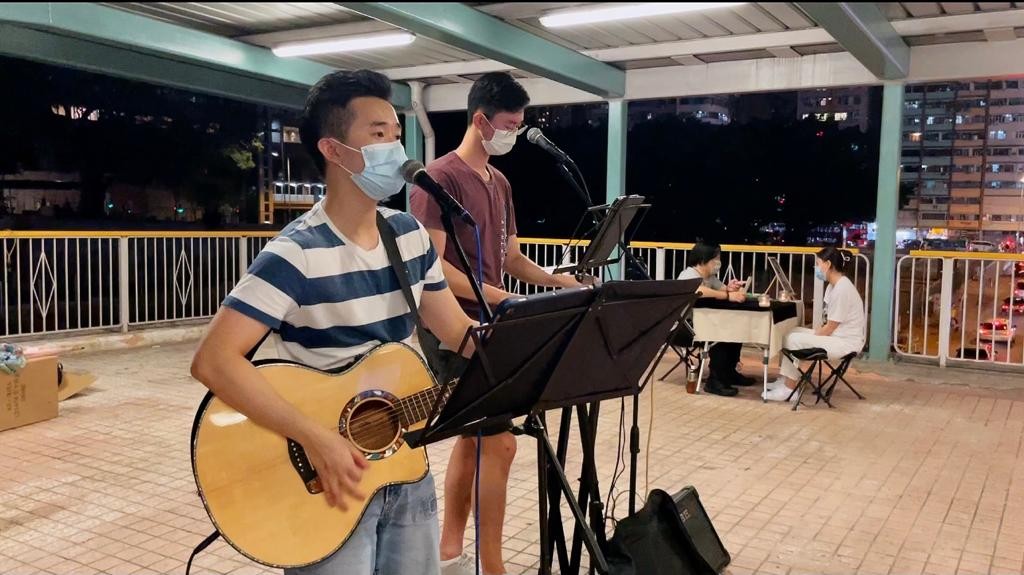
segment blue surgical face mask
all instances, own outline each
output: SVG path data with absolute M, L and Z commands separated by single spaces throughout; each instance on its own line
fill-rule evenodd
M 815 266 L 815 270 L 814 272 L 815 278 L 816 278 L 821 281 L 825 282 L 827 281 L 827 277 L 826 276 L 819 267 Z
M 400 141 L 367 145 L 358 150 L 341 142 L 331 139 L 337 143 L 345 147 L 362 154 L 364 161 L 364 167 L 361 172 L 355 173 L 339 163 L 338 166 L 350 173 L 353 181 L 367 196 L 376 201 L 383 201 L 396 194 L 400 191 L 405 183 L 401 170 L 402 165 L 408 160 L 404 147 Z

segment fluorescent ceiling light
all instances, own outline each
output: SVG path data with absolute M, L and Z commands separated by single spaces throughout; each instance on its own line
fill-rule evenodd
M 553 12 L 541 17 L 540 22 L 546 27 L 553 28 L 641 18 L 670 14 L 708 10 L 718 8 L 732 7 L 747 4 L 742 2 L 733 3 L 717 2 L 669 3 L 645 3 L 623 4 L 608 6 L 597 5 L 590 7 Z
M 387 32 L 364 35 L 288 43 L 272 48 L 273 53 L 280 57 L 291 57 L 339 53 L 408 45 L 414 41 L 415 36 L 406 32 Z

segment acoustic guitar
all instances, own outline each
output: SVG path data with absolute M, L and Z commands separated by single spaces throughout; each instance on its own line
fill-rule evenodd
M 404 432 L 422 428 L 440 392 L 419 353 L 402 343 L 388 343 L 375 348 L 341 373 L 328 373 L 298 364 L 271 360 L 257 366 L 276 392 L 309 417 L 338 432 L 364 453 L 369 462 L 358 488 L 369 497 L 360 503 L 350 500 L 347 512 L 328 506 L 315 471 L 300 444 L 261 427 L 208 392 L 198 410 L 192 432 L 192 462 L 195 481 L 205 509 L 224 539 L 246 557 L 270 567 L 299 567 L 322 560 L 342 547 L 355 529 L 373 495 L 385 486 L 417 482 L 429 472 L 425 449 L 412 449 L 403 442 Z

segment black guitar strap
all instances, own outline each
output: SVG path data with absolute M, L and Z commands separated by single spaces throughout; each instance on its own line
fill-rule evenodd
M 410 283 L 410 276 L 406 263 L 400 253 L 393 228 L 387 223 L 385 218 L 378 211 L 377 218 L 377 226 L 392 269 L 398 280 L 404 296 L 413 317 L 416 328 L 417 338 L 420 343 L 420 347 L 429 365 L 442 365 L 442 361 L 435 346 L 423 345 L 426 337 L 433 337 L 426 332 L 422 324 Z
M 408 268 L 398 248 L 394 230 L 381 213 L 377 211 L 377 227 L 393 271 L 396 275 L 407 303 L 410 309 L 416 328 L 419 341 L 424 341 L 424 329 L 422 325 L 413 293 L 411 288 Z
M 185 575 L 190 575 L 191 566 L 194 559 L 198 554 L 204 550 L 217 539 L 220 537 L 221 533 L 218 531 L 214 531 L 195 547 L 190 556 L 187 562 Z

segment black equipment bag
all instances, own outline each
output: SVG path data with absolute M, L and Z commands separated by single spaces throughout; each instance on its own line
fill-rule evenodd
M 696 490 L 691 485 L 671 496 L 663 490 L 652 490 L 647 498 L 645 506 L 633 515 L 619 522 L 608 545 L 613 554 L 623 554 L 631 559 L 632 569 L 614 569 L 613 573 L 625 575 L 630 572 L 639 575 L 717 575 L 728 565 L 731 560 L 700 501 Z

